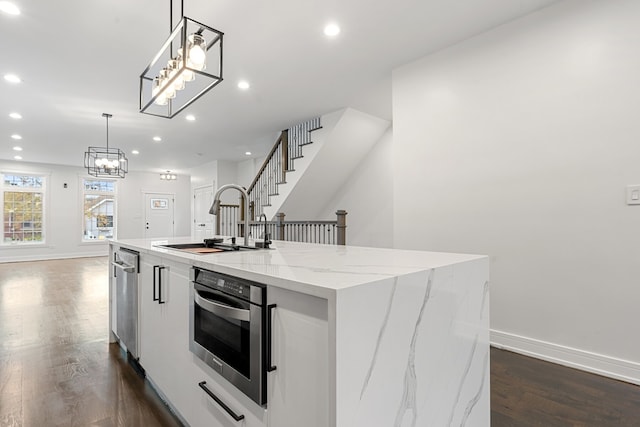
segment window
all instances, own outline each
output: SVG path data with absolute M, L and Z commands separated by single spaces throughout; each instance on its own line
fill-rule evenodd
M 2 188 L 3 237 L 0 245 L 13 244 L 36 244 L 45 242 L 44 217 L 44 207 L 45 177 L 34 175 L 2 174 Z
M 98 241 L 113 238 L 115 233 L 115 223 L 114 219 L 115 213 L 116 181 L 83 179 L 83 208 L 84 212 L 83 219 L 83 241 Z

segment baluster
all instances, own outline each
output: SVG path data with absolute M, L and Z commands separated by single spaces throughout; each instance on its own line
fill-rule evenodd
M 309 122 L 305 122 L 304 125 L 304 139 L 305 139 L 304 143 L 307 144 L 309 141 Z

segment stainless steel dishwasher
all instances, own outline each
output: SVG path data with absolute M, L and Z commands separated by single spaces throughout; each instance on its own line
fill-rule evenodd
M 139 359 L 138 320 L 138 283 L 139 261 L 139 253 L 125 248 L 120 248 L 114 252 L 112 264 L 114 269 L 116 292 L 116 334 L 121 342 L 134 359 Z

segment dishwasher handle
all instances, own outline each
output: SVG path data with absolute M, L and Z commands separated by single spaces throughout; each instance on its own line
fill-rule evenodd
M 135 265 L 130 265 L 123 262 L 111 261 L 113 262 L 111 264 L 115 267 L 120 269 L 128 273 L 134 273 L 135 271 Z

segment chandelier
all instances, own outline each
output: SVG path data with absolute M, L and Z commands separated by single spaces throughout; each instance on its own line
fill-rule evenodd
M 141 113 L 167 118 L 172 118 L 198 99 L 222 81 L 222 55 L 223 33 L 183 15 L 183 0 L 181 2 L 180 21 L 173 29 L 173 0 L 170 0 L 170 35 L 153 59 L 140 76 L 139 89 L 139 108 Z
M 124 178 L 128 170 L 128 161 L 123 151 L 117 148 L 109 148 L 109 119 L 113 115 L 104 113 L 101 115 L 106 118 L 106 147 L 92 147 L 91 145 L 85 153 L 84 164 L 88 174 L 97 177 L 107 177 Z
M 172 171 L 168 170 L 167 169 L 166 173 L 161 173 L 160 175 L 160 179 L 163 180 L 177 180 L 177 175 L 175 174 L 169 173 Z

